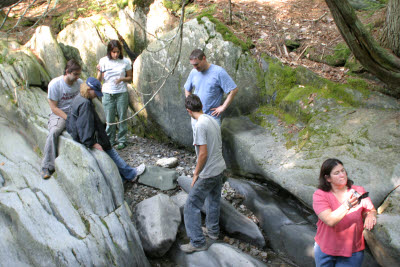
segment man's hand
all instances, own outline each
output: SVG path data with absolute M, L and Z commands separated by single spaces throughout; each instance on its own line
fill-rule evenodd
M 93 148 L 97 149 L 101 151 L 104 151 L 101 145 L 97 143 L 96 142 L 93 146 Z
M 196 182 L 198 178 L 198 175 L 195 175 L 194 173 L 191 185 L 192 188 Z
M 64 119 L 65 121 L 67 118 L 67 114 L 59 108 L 58 107 L 58 101 L 53 101 L 55 100 L 48 99 L 49 105 L 52 112 L 56 115 Z
M 224 112 L 226 108 L 225 109 L 224 105 L 222 105 L 216 108 L 211 108 L 210 110 L 214 111 L 210 114 L 213 116 L 219 117 L 220 116 L 222 112 Z

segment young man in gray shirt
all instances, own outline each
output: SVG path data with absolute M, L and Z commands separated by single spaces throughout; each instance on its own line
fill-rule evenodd
M 184 218 L 186 230 L 191 242 L 181 246 L 181 250 L 188 253 L 207 249 L 206 242 L 204 234 L 213 239 L 217 239 L 219 234 L 219 220 L 221 192 L 223 176 L 223 172 L 226 168 L 225 162 L 222 155 L 222 144 L 220 127 L 216 120 L 209 115 L 203 113 L 200 98 L 196 95 L 189 95 L 185 101 L 185 106 L 190 116 L 197 121 L 194 130 L 194 142 L 197 158 L 197 163 L 193 175 L 192 186 L 186 203 L 184 209 Z M 206 227 L 203 232 L 201 225 L 201 209 L 205 201 L 206 205 Z
M 80 78 L 81 72 L 81 66 L 74 60 L 72 59 L 67 62 L 64 74 L 54 79 L 49 83 L 48 90 L 48 100 L 51 111 L 48 124 L 49 133 L 47 137 L 44 152 L 44 156 L 41 168 L 42 168 L 41 173 L 42 178 L 48 179 L 55 170 L 55 159 L 57 155 L 57 151 L 58 137 L 65 128 L 65 124 L 72 100 L 79 92 L 80 86 L 83 82 Z

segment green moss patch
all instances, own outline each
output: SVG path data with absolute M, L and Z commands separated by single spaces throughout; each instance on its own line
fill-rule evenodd
M 199 24 L 204 24 L 204 23 L 201 19 L 201 18 L 206 17 L 212 22 L 216 25 L 216 31 L 220 33 L 225 41 L 229 41 L 233 43 L 238 46 L 240 46 L 243 51 L 249 51 L 252 47 L 253 49 L 254 45 L 251 41 L 250 39 L 243 41 L 236 36 L 227 26 L 217 19 L 213 17 L 214 12 L 212 8 L 206 10 L 201 14 L 197 17 Z

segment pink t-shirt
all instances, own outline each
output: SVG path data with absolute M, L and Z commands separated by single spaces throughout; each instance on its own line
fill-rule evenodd
M 319 219 L 317 223 L 317 233 L 315 239 L 316 243 L 320 246 L 322 252 L 332 256 L 340 256 L 351 257 L 352 253 L 360 251 L 365 248 L 365 244 L 363 234 L 364 225 L 363 220 L 362 213 L 370 210 L 374 208 L 370 198 L 369 197 L 363 199 L 360 204 L 350 209 L 343 219 L 333 227 L 328 226 Z M 332 192 L 328 192 L 318 189 L 313 195 L 313 209 L 317 215 L 325 210 L 330 209 L 333 211 L 340 207 L 341 204 Z M 364 188 L 360 186 L 353 186 L 351 188 L 362 194 L 366 192 Z

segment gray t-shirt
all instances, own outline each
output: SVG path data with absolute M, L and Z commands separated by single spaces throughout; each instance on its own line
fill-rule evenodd
M 198 118 L 195 128 L 194 135 L 194 143 L 197 157 L 198 156 L 199 150 L 198 145 L 207 145 L 207 161 L 198 177 L 202 178 L 208 178 L 216 176 L 222 173 L 226 169 L 226 165 L 222 155 L 222 143 L 220 127 L 219 126 L 215 119 L 208 115 L 204 114 Z
M 59 102 L 57 104 L 58 108 L 59 108 L 66 113 L 70 112 L 69 111 L 70 105 L 74 97 L 78 94 L 80 90 L 80 85 L 84 82 L 80 79 L 76 80 L 71 87 L 64 81 L 64 77 L 63 75 L 53 79 L 49 84 L 48 89 L 48 99 Z

